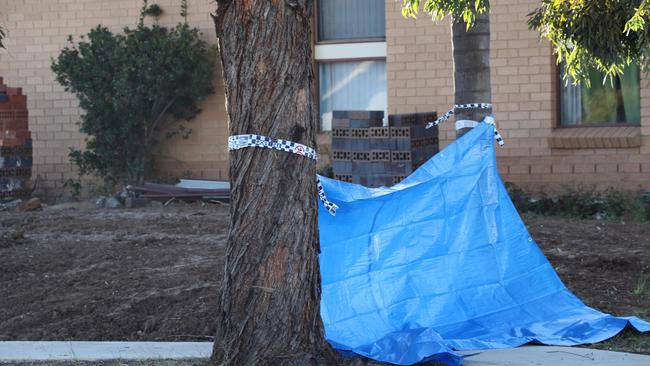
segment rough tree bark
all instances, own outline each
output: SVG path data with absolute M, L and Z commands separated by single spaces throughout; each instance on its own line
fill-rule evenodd
M 320 283 L 316 188 L 316 163 L 310 159 L 285 152 L 259 148 L 246 148 L 230 153 L 231 219 L 221 297 L 218 305 L 217 330 L 212 359 L 214 365 L 335 365 L 334 353 L 324 339 L 324 332 L 320 314 Z M 314 146 L 318 117 L 311 91 L 314 82 L 311 52 L 312 0 L 218 0 L 214 19 L 223 71 L 231 135 L 253 133 Z
M 455 104 L 480 103 L 491 103 L 490 64 L 490 29 L 489 12 L 477 15 L 473 27 L 468 30 L 465 21 L 452 19 L 452 37 L 454 69 Z M 469 120 L 480 121 L 493 111 L 486 109 L 478 109 L 474 110 L 456 110 L 456 120 Z M 457 131 L 457 137 L 461 136 L 471 129 L 465 128 Z

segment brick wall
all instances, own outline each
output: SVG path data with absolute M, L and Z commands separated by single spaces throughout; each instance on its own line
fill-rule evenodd
M 137 0 L 0 0 L 0 23 L 9 31 L 6 41 L 7 51 L 0 51 L 0 74 L 9 85 L 22 87 L 28 97 L 29 121 L 34 141 L 34 177 L 39 177 L 39 188 L 41 195 L 56 196 L 62 192 L 62 184 L 68 178 L 76 177 L 76 173 L 67 156 L 70 147 L 82 147 L 84 136 L 78 132 L 77 122 L 81 113 L 74 95 L 66 92 L 55 81 L 50 68 L 51 60 L 66 43 L 68 35 L 79 36 L 99 24 L 109 27 L 112 31 L 119 32 L 124 26 L 135 26 L 142 2 Z M 222 80 L 216 80 L 216 94 L 211 96 L 202 104 L 202 114 L 188 125 L 195 131 L 188 140 L 164 140 L 156 157 L 161 176 L 178 176 L 189 174 L 195 178 L 227 178 L 227 123 Z M 189 0 L 189 23 L 201 29 L 206 40 L 212 43 L 216 41 L 212 20 L 209 15 L 215 8 L 213 0 Z M 164 25 L 173 25 L 180 21 L 179 10 L 180 0 L 156 0 L 165 12 L 159 22 Z
M 556 129 L 557 89 L 555 65 L 549 42 L 540 41 L 537 33 L 528 29 L 526 15 L 538 6 L 538 0 L 500 0 L 492 3 L 491 24 L 491 66 L 492 96 L 497 123 L 506 143 L 506 147 L 498 150 L 498 160 L 504 180 L 511 181 L 531 190 L 558 191 L 565 185 L 595 186 L 601 189 L 612 187 L 624 189 L 650 189 L 650 91 L 647 80 L 641 80 L 641 126 L 632 140 L 639 142 L 626 145 L 608 144 L 606 135 L 617 135 L 617 127 L 603 127 L 596 131 L 588 129 L 572 129 L 567 140 L 566 129 Z M 406 113 L 433 110 L 443 113 L 453 104 L 453 70 L 449 19 L 434 25 L 426 15 L 416 21 L 402 18 L 400 11 L 400 2 L 386 0 L 387 35 L 387 68 L 389 113 Z M 441 148 L 455 139 L 452 119 L 440 128 Z M 577 148 L 551 148 L 549 143 L 555 136 L 575 144 L 568 146 Z
M 567 133 L 555 128 L 557 86 L 555 82 L 555 67 L 548 42 L 540 41 L 537 33 L 527 29 L 526 16 L 538 4 L 538 0 L 501 0 L 492 4 L 492 51 L 491 55 L 493 99 L 498 125 L 508 146 L 498 150 L 499 163 L 504 179 L 534 190 L 556 191 L 564 184 L 597 185 L 601 188 L 612 186 L 629 189 L 650 189 L 650 89 L 646 80 L 641 81 L 642 123 L 633 139 L 636 143 L 625 145 L 607 144 L 600 131 Z M 69 147 L 82 147 L 84 138 L 75 125 L 81 112 L 73 95 L 65 92 L 54 80 L 50 67 L 51 60 L 65 44 L 68 35 L 79 36 L 100 23 L 116 31 L 136 23 L 141 0 L 0 0 L 0 21 L 9 31 L 6 51 L 0 51 L 0 74 L 7 84 L 21 87 L 28 96 L 31 127 L 34 139 L 34 177 L 41 177 L 39 187 L 49 196 L 60 194 L 63 180 L 76 176 L 75 170 L 68 160 Z M 453 104 L 453 73 L 450 26 L 448 19 L 435 26 L 426 15 L 417 20 L 401 18 L 400 1 L 386 0 L 386 23 L 388 98 L 388 114 L 437 111 L 444 112 Z M 165 140 L 157 156 L 161 175 L 216 179 L 227 177 L 227 125 L 222 80 L 215 80 L 217 93 L 204 102 L 203 112 L 191 125 L 194 131 L 189 140 Z M 215 9 L 213 0 L 190 0 L 190 23 L 200 28 L 209 42 L 216 42 L 209 13 Z M 165 13 L 160 20 L 161 24 L 172 25 L 179 21 L 178 8 L 179 0 L 158 0 Z M 440 127 L 440 143 L 443 148 L 455 138 L 453 119 Z M 593 146 L 590 139 L 575 135 L 592 134 L 601 140 Z M 549 146 L 559 138 L 566 142 L 563 149 Z
M 386 0 L 386 33 L 387 53 L 386 58 L 388 109 L 389 115 L 396 114 L 414 113 L 436 111 L 441 114 L 447 111 L 453 103 L 453 67 L 452 60 L 451 27 L 448 18 L 436 25 L 425 15 L 416 20 L 403 18 L 401 12 L 401 1 Z M 440 138 L 441 148 L 447 145 L 455 135 L 452 123 L 440 125 Z

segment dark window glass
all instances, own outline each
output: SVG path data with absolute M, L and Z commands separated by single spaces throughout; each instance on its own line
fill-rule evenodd
M 637 65 L 626 67 L 622 76 L 614 77 L 612 81 L 608 79 L 603 84 L 603 74 L 596 71 L 590 72 L 591 87 L 587 88 L 584 84 L 578 85 L 565 85 L 564 80 L 560 80 L 561 85 L 561 124 L 566 125 L 616 123 L 640 123 L 640 108 L 639 69 Z
M 318 40 L 321 41 L 362 39 L 385 38 L 385 4 L 384 0 L 318 0 Z

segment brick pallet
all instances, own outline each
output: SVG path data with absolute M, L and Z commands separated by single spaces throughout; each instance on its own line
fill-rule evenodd
M 335 179 L 364 185 L 369 187 L 390 186 L 398 183 L 431 157 L 438 151 L 438 128 L 425 129 L 426 122 L 436 120 L 436 113 L 423 113 L 389 116 L 389 126 L 383 126 L 383 111 L 334 111 L 332 123 L 332 168 Z
M 28 126 L 28 115 L 26 97 L 20 88 L 10 88 L 5 85 L 0 77 L 0 200 L 4 200 L 28 197 L 31 193 L 32 143 L 31 136 Z

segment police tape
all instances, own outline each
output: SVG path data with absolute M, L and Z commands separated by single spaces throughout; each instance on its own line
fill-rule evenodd
M 483 122 L 490 124 L 494 126 L 494 135 L 495 139 L 500 147 L 504 147 L 505 143 L 503 139 L 496 126 L 493 115 L 489 115 L 484 118 Z
M 448 120 L 451 116 L 455 114 L 455 109 L 488 109 L 492 108 L 492 104 L 488 103 L 472 103 L 468 104 L 460 104 L 454 105 L 454 108 L 448 111 L 435 121 L 427 123 L 425 128 L 428 129 L 438 125 Z M 504 147 L 505 143 L 494 122 L 494 118 L 490 115 L 484 119 L 484 122 L 491 124 L 495 127 L 495 139 L 500 147 Z M 456 129 L 464 128 L 461 126 L 460 128 L 457 123 Z M 465 120 L 461 121 L 466 124 Z
M 468 104 L 458 104 L 453 106 L 455 107 L 444 114 L 439 118 L 435 121 L 429 122 L 426 126 L 427 129 L 440 124 L 448 120 L 451 116 L 455 114 L 455 109 L 487 109 L 492 108 L 492 104 L 488 103 L 472 103 Z
M 231 151 L 249 147 L 257 147 L 268 148 L 291 153 L 309 158 L 313 160 L 317 160 L 317 154 L 315 149 L 299 143 L 281 139 L 276 139 L 265 136 L 253 134 L 244 134 L 242 135 L 236 135 L 228 137 L 228 149 Z M 338 206 L 327 199 L 324 189 L 318 177 L 317 178 L 317 183 L 318 197 L 327 211 L 334 216 Z

